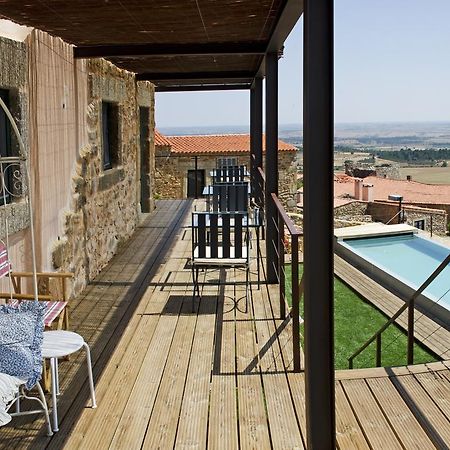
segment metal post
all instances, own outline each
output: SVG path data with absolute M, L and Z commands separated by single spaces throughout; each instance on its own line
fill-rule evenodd
M 277 273 L 278 259 L 276 251 L 276 247 L 279 239 L 276 227 L 276 207 L 270 194 L 274 193 L 278 195 L 278 53 L 268 53 L 266 56 L 266 149 L 265 172 L 266 179 L 265 190 L 266 220 L 266 245 L 267 283 L 277 283 Z
M 303 114 L 304 130 L 304 278 L 305 282 L 304 303 L 305 327 L 305 364 L 307 447 L 311 449 L 332 449 L 336 448 L 335 437 L 334 349 L 333 331 L 333 119 L 333 0 L 305 0 L 304 9 L 304 106 Z
M 408 307 L 408 322 L 407 345 L 407 364 L 410 365 L 414 364 L 414 319 L 415 301 L 414 297 L 410 299 Z
M 198 158 L 199 157 L 195 156 L 195 199 L 198 199 L 198 164 Z
M 263 194 L 260 189 L 259 177 L 258 167 L 262 167 L 262 84 L 262 78 L 255 78 L 250 93 L 250 167 L 251 177 L 252 195 L 259 206 L 262 206 L 261 202 Z
M 285 274 L 284 270 L 285 260 L 285 253 L 284 240 L 282 237 L 284 233 L 284 221 L 281 214 L 277 213 L 277 224 L 279 237 L 278 244 L 278 263 L 279 285 L 280 309 L 280 319 L 284 320 L 286 317 L 286 306 L 285 283 Z M 292 284 L 294 284 L 294 280 L 291 273 Z
M 301 368 L 300 351 L 300 324 L 299 317 L 300 313 L 299 308 L 300 295 L 299 272 L 298 254 L 299 250 L 298 239 L 298 235 L 291 235 L 291 265 L 292 277 L 291 275 L 292 283 L 292 317 L 293 325 L 292 323 L 293 339 L 293 352 L 294 372 L 300 372 Z

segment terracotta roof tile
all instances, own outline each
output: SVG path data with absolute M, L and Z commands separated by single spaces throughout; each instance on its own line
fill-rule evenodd
M 166 138 L 172 146 L 172 153 L 199 154 L 215 154 L 232 153 L 249 152 L 250 146 L 250 134 L 228 134 L 226 135 L 205 135 L 183 136 L 169 136 Z M 298 148 L 279 139 L 278 144 L 279 151 L 287 151 L 294 152 Z M 161 145 L 168 145 L 166 144 L 158 144 Z
M 381 200 L 388 201 L 388 194 L 395 194 L 402 195 L 404 203 L 450 204 L 450 185 L 438 185 L 426 184 L 413 181 L 386 179 L 371 176 L 364 178 L 364 183 L 373 184 L 373 196 L 374 200 Z M 338 177 L 335 180 L 334 186 L 335 206 L 347 203 L 353 201 L 346 196 L 353 196 L 354 192 L 354 178 L 350 177 Z
M 171 143 L 169 139 L 165 136 L 159 132 L 155 128 L 155 145 L 160 146 L 171 146 Z

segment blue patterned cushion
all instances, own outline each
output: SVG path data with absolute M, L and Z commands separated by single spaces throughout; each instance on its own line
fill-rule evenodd
M 37 302 L 31 301 L 24 301 L 17 306 L 0 305 L 0 372 L 26 380 L 27 380 L 26 387 L 30 389 L 40 380 L 42 371 L 42 343 L 43 339 L 45 306 Z

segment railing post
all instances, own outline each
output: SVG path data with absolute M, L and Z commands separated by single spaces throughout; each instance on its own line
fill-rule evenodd
M 407 354 L 407 364 L 409 365 L 414 364 L 414 317 L 415 301 L 414 297 L 410 299 L 408 307 L 408 331 Z
M 286 306 L 285 283 L 285 262 L 284 235 L 284 221 L 279 212 L 277 212 L 278 236 L 278 268 L 280 283 L 279 282 L 280 305 L 280 318 L 285 320 L 286 316 Z
M 291 261 L 292 295 L 292 310 L 293 332 L 293 352 L 294 372 L 300 372 L 301 368 L 300 351 L 300 336 L 299 303 L 300 299 L 299 290 L 299 272 L 298 249 L 298 235 L 291 235 Z

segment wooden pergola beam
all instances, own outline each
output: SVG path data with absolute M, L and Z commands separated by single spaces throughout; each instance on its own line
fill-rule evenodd
M 155 87 L 155 92 L 171 92 L 194 91 L 208 91 L 231 90 L 249 90 L 251 86 L 250 82 L 249 84 L 216 84 L 186 85 L 160 86 Z
M 157 56 L 165 56 L 169 57 L 178 56 L 206 56 L 211 55 L 215 56 L 224 55 L 256 55 L 265 53 L 266 47 L 264 43 L 208 43 L 186 44 L 132 44 L 90 45 L 74 47 L 74 58 L 85 58 L 134 57 Z
M 162 73 L 158 72 L 152 73 L 141 73 L 136 75 L 136 80 L 141 81 L 153 81 L 176 80 L 208 80 L 218 79 L 223 80 L 244 79 L 248 79 L 253 82 L 254 72 L 250 71 L 227 71 L 209 72 L 172 72 Z

